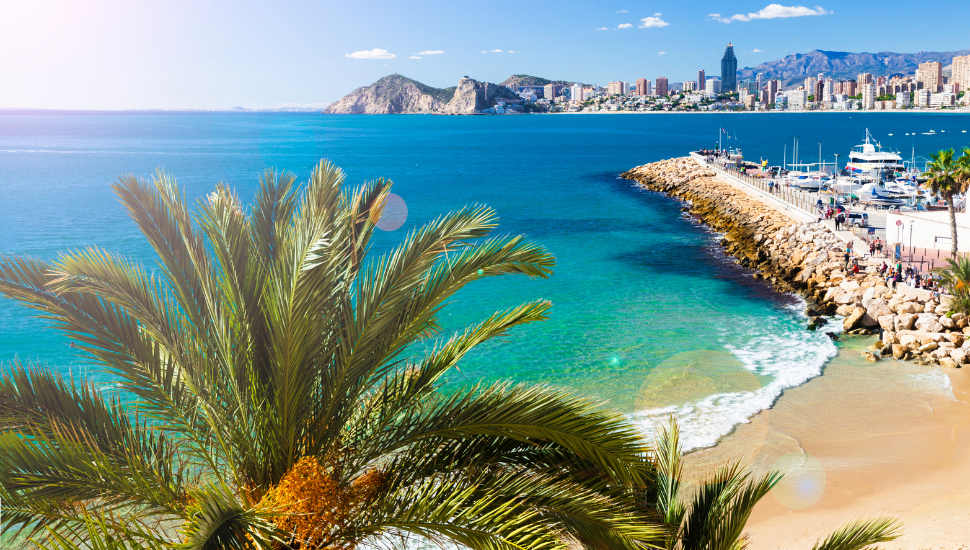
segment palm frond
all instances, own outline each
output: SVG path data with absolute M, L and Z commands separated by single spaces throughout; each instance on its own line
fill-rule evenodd
M 897 519 L 888 517 L 876 517 L 874 518 L 865 518 L 848 522 L 822 540 L 818 541 L 813 547 L 813 550 L 861 550 L 872 549 L 877 544 L 883 542 L 889 542 L 898 538 L 901 532 L 901 524 Z

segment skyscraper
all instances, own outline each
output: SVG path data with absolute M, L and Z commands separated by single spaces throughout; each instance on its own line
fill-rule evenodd
M 952 71 L 951 82 L 959 85 L 959 91 L 967 91 L 970 87 L 970 55 L 954 57 L 952 61 Z
M 917 80 L 924 83 L 923 88 L 928 90 L 932 93 L 937 93 L 941 91 L 943 82 L 942 71 L 942 64 L 938 62 L 925 62 L 919 64 L 918 71 L 918 76 Z
M 697 88 L 695 89 L 702 90 L 706 90 L 706 76 L 704 70 L 699 70 L 697 74 Z
M 725 51 L 724 56 L 721 61 L 721 92 L 726 93 L 735 92 L 737 88 L 737 61 L 733 49 L 733 44 L 729 43 Z
M 650 96 L 650 80 L 643 78 L 639 78 L 636 82 L 636 94 L 639 96 Z
M 669 92 L 668 87 L 668 79 L 665 77 L 657 77 L 655 85 L 656 91 L 656 95 L 662 97 L 667 96 Z

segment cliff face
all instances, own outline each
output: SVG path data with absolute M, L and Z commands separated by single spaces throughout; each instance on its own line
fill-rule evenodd
M 324 109 L 324 113 L 333 114 L 388 114 L 411 113 L 440 113 L 449 99 L 449 95 L 454 89 L 443 89 L 433 88 L 397 74 L 382 78 L 370 86 L 361 87 Z
M 836 79 L 855 79 L 858 74 L 868 72 L 876 76 L 889 76 L 896 73 L 911 74 L 918 68 L 919 63 L 932 61 L 941 62 L 945 67 L 951 64 L 953 56 L 970 54 L 970 49 L 953 52 L 921 52 L 914 54 L 888 52 L 870 53 L 853 53 L 815 50 L 806 54 L 794 54 L 778 60 L 761 64 L 753 68 L 745 68 L 738 71 L 739 79 L 753 80 L 758 73 L 764 73 L 765 79 L 781 79 L 788 85 L 799 81 L 807 77 L 823 73 Z
M 324 109 L 324 113 L 331 114 L 475 114 L 495 105 L 495 101 L 500 98 L 515 99 L 516 95 L 505 87 L 491 83 L 479 82 L 466 77 L 462 79 L 457 87 L 447 88 L 434 88 L 399 75 L 390 75 L 369 86 L 358 88 L 343 98 Z
M 507 88 L 496 84 L 476 81 L 467 77 L 461 79 L 452 99 L 445 107 L 444 111 L 449 114 L 473 114 L 478 113 L 495 105 L 496 100 L 500 98 L 517 99 L 517 95 Z

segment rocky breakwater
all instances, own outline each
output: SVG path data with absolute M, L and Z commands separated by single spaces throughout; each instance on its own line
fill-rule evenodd
M 970 360 L 970 330 L 967 317 L 949 313 L 948 303 L 942 303 L 928 291 L 906 287 L 890 288 L 878 272 L 880 261 L 860 262 L 861 272 L 855 275 L 847 271 L 844 260 L 845 243 L 823 224 L 803 222 L 757 198 L 753 193 L 715 178 L 715 172 L 687 157 L 666 160 L 637 167 L 620 175 L 635 182 L 639 187 L 664 193 L 687 202 L 689 211 L 724 236 L 721 243 L 739 264 L 757 270 L 755 277 L 763 277 L 781 291 L 801 294 L 809 303 L 806 313 L 811 331 L 840 318 L 845 332 L 851 334 L 881 333 L 882 337 L 866 351 L 867 358 L 874 361 L 885 357 L 958 367 Z

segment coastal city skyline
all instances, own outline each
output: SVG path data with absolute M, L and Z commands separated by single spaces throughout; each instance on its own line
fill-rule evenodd
M 729 11 L 716 1 L 690 4 L 622 2 L 568 3 L 538 19 L 500 11 L 485 17 L 451 13 L 443 3 L 408 8 L 376 1 L 346 6 L 295 1 L 272 7 L 250 3 L 177 3 L 170 6 L 130 5 L 103 0 L 82 6 L 58 1 L 24 3 L 0 2 L 0 17 L 17 22 L 0 39 L 2 49 L 24 53 L 0 62 L 10 86 L 0 91 L 0 108 L 127 109 L 154 108 L 230 108 L 321 107 L 387 74 L 399 73 L 432 86 L 450 87 L 464 74 L 482 81 L 499 82 L 510 74 L 531 74 L 557 79 L 603 83 L 617 79 L 634 80 L 645 74 L 664 75 L 672 82 L 690 81 L 698 69 L 716 75 L 724 44 L 734 42 L 739 69 L 815 49 L 854 52 L 956 51 L 966 47 L 961 30 L 966 24 L 956 2 L 935 3 L 934 10 L 905 9 L 907 28 L 932 28 L 933 32 L 865 33 L 857 29 L 861 17 L 873 28 L 897 26 L 902 2 L 826 5 L 776 4 L 763 1 L 739 3 Z M 940 23 L 939 10 L 956 15 Z

